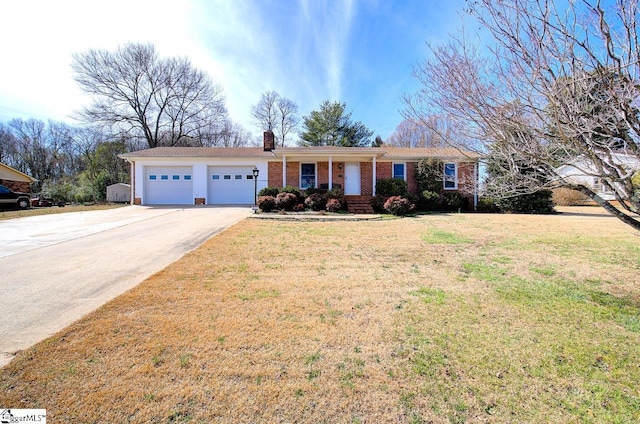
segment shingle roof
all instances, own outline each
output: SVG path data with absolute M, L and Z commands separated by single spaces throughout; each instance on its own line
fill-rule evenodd
M 169 157 L 227 157 L 242 158 L 246 157 L 261 158 L 272 158 L 285 154 L 308 153 L 327 154 L 331 153 L 343 155 L 374 155 L 382 159 L 419 159 L 429 157 L 444 159 L 465 159 L 474 160 L 479 158 L 478 154 L 473 152 L 460 150 L 456 148 L 410 148 L 384 147 L 368 148 L 350 147 L 318 146 L 316 147 L 293 147 L 277 148 L 272 152 L 266 151 L 261 147 L 159 147 L 131 152 L 118 156 L 122 158 Z
M 478 159 L 480 155 L 471 151 L 466 151 L 451 147 L 445 148 L 408 148 L 386 147 L 380 147 L 387 152 L 384 156 L 384 158 L 420 158 L 431 157 L 444 159 L 451 158 L 464 158 L 472 160 Z
M 121 158 L 152 157 L 273 157 L 273 153 L 264 151 L 262 147 L 157 147 L 154 148 L 136 151 L 119 155 Z

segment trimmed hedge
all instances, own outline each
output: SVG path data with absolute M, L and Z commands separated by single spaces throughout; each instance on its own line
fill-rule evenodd
M 376 194 L 384 197 L 397 196 L 407 196 L 407 182 L 401 179 L 393 178 L 388 179 L 381 179 L 376 182 Z

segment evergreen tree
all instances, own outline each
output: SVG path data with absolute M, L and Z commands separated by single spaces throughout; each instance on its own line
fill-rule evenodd
M 346 147 L 363 147 L 371 145 L 370 137 L 374 133 L 366 127 L 362 122 L 352 122 L 351 117 L 351 113 L 345 113 L 346 103 L 335 102 L 331 102 L 327 100 L 322 103 L 319 111 L 312 111 L 309 116 L 303 117 L 303 131 L 301 135 L 300 145 L 305 147 L 310 146 L 320 146 L 324 145 Z

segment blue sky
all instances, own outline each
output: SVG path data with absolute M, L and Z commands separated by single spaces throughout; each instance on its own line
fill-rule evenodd
M 162 56 L 187 56 L 197 68 L 209 73 L 214 82 L 222 86 L 231 117 L 251 132 L 259 134 L 250 117 L 250 109 L 264 91 L 274 90 L 298 104 L 301 116 L 307 115 L 325 100 L 346 102 L 353 119 L 361 121 L 385 140 L 401 121 L 402 94 L 415 92 L 419 86 L 411 74 L 413 68 L 427 56 L 426 41 L 443 42 L 460 27 L 464 0 L 193 0 L 112 0 L 106 1 L 22 0 L 0 2 L 0 16 L 4 17 L 0 30 L 0 56 L 4 60 L 0 68 L 0 122 L 15 118 L 53 119 L 73 123 L 69 116 L 90 101 L 74 84 L 70 68 L 72 54 L 92 48 L 113 49 L 127 42 L 153 43 Z

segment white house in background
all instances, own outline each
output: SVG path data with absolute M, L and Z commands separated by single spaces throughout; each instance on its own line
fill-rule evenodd
M 130 184 L 121 183 L 118 183 L 107 186 L 106 199 L 108 202 L 121 203 L 130 203 L 131 199 L 131 188 Z
M 589 187 L 604 200 L 616 200 L 613 191 L 606 185 L 592 163 L 585 161 L 581 162 L 576 162 L 572 164 L 566 164 L 561 166 L 556 169 L 557 173 L 565 180 L 571 183 L 582 184 Z M 640 171 L 640 158 L 634 156 L 623 154 L 612 154 L 613 164 L 623 166 L 631 171 Z

